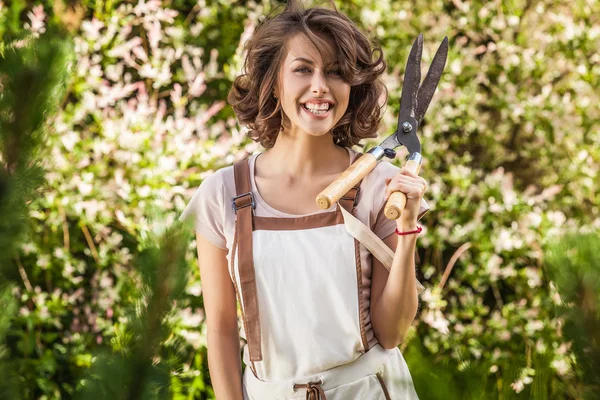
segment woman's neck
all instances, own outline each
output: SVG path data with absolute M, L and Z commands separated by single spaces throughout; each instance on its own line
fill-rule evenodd
M 292 138 L 280 132 L 274 146 L 270 149 L 266 150 L 261 157 L 263 165 L 262 171 L 274 178 L 279 177 L 287 181 L 292 180 L 302 182 L 329 175 L 338 174 L 349 166 L 348 153 L 346 149 L 334 144 L 330 134 L 317 137 L 306 135 L 296 138 Z

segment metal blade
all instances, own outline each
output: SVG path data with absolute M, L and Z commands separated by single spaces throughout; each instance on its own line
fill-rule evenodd
M 416 108 L 417 94 L 421 79 L 420 67 L 423 44 L 423 35 L 420 33 L 413 43 L 407 62 L 402 91 L 399 117 L 399 128 L 407 117 L 412 116 Z
M 420 85 L 421 72 L 420 67 L 423 44 L 423 35 L 419 34 L 412 47 L 407 62 L 402 92 L 397 131 L 382 142 L 379 147 L 386 149 L 393 149 L 401 145 L 405 146 L 410 153 L 421 152 L 421 147 L 419 139 L 416 133 L 422 120 L 424 114 L 430 103 L 446 63 L 448 50 L 448 37 L 444 38 L 435 55 L 432 64 L 422 85 Z
M 413 129 L 411 132 L 407 133 L 402 132 L 401 130 L 396 132 L 388 137 L 381 143 L 378 146 L 384 149 L 393 149 L 400 146 L 404 145 L 411 154 L 415 152 L 421 152 L 421 147 L 420 142 L 416 133 L 416 129 Z M 409 120 L 416 125 L 416 120 L 409 116 Z
M 403 144 L 399 142 L 397 138 L 397 133 L 399 132 L 395 132 L 395 133 L 386 138 L 383 142 L 378 145 L 380 147 L 384 149 L 393 149 L 397 147 L 402 145 Z
M 416 129 L 414 129 L 409 133 L 405 133 L 399 132 L 396 138 L 406 147 L 410 154 L 417 152 L 420 153 L 421 151 L 421 146 L 420 141 L 416 133 Z
M 447 58 L 448 50 L 448 37 L 446 36 L 437 50 L 427 74 L 422 84 L 418 90 L 417 103 L 417 107 L 415 111 L 415 118 L 420 124 L 434 94 L 444 69 Z

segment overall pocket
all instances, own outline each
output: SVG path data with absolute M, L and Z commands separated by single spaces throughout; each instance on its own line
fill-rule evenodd
M 325 391 L 328 400 L 363 400 L 367 399 L 372 400 L 389 400 L 382 388 L 381 384 L 376 374 L 370 374 L 353 382 L 335 387 Z

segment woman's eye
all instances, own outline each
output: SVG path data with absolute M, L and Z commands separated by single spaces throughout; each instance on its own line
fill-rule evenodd
M 310 71 L 309 69 L 305 67 L 302 67 L 297 69 L 293 72 L 300 72 L 307 71 L 311 72 Z M 339 76 L 342 73 L 338 70 L 332 70 L 328 72 Z

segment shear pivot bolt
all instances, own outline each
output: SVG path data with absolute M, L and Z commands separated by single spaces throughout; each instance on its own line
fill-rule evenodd
M 412 125 L 408 122 L 404 122 L 402 126 L 403 126 L 403 131 L 407 133 L 409 132 L 413 129 Z

